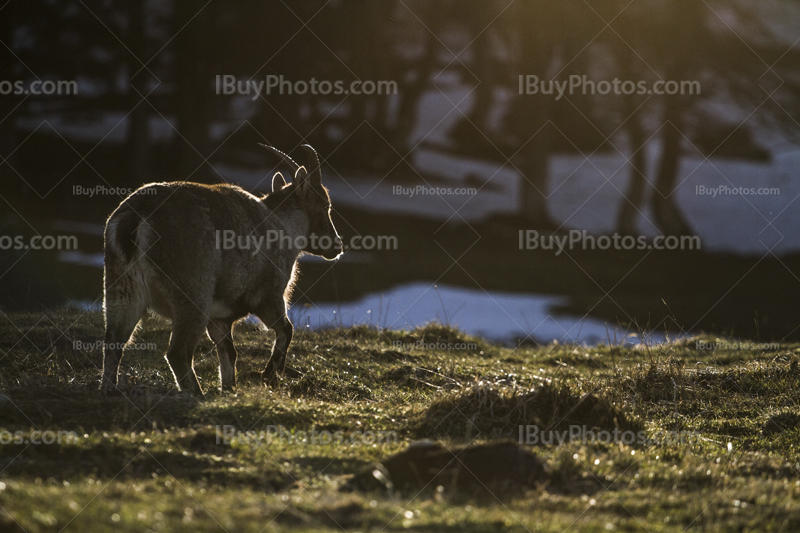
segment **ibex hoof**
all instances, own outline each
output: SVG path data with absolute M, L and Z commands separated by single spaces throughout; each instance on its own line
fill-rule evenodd
M 274 369 L 265 371 L 262 375 L 262 380 L 265 386 L 274 389 L 278 387 L 280 382 L 277 373 Z
M 118 396 L 122 395 L 122 391 L 120 389 L 117 384 L 108 379 L 102 379 L 100 385 L 100 394 L 107 396 Z
M 104 396 L 123 396 L 122 391 L 115 386 L 101 386 L 100 390 L 100 394 Z

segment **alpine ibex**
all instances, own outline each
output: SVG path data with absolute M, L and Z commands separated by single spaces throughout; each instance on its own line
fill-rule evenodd
M 333 261 L 342 253 L 342 244 L 330 216 L 331 204 L 329 194 L 321 182 L 321 166 L 315 149 L 303 144 L 308 166 L 298 165 L 292 158 L 272 146 L 264 146 L 293 167 L 294 179 L 288 186 L 279 172 L 273 177 L 271 194 L 259 198 L 232 184 L 207 185 L 185 182 L 147 184 L 124 200 L 107 221 L 105 233 L 105 282 L 104 303 L 105 325 L 104 363 L 101 391 L 114 391 L 123 349 L 148 308 L 172 320 L 172 331 L 166 357 L 180 390 L 203 394 L 193 368 L 193 353 L 204 331 L 215 342 L 220 364 L 220 380 L 223 391 L 235 388 L 237 352 L 231 339 L 234 321 L 253 313 L 277 334 L 262 380 L 275 387 L 278 373 L 283 371 L 294 328 L 287 315 L 290 295 L 298 272 L 298 257 L 305 252 Z

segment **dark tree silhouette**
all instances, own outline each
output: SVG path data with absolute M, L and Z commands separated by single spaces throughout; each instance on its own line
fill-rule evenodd
M 200 0 L 182 0 L 176 3 L 175 32 L 181 31 L 176 37 L 177 45 L 177 110 L 179 135 L 177 140 L 179 163 L 179 178 L 198 180 L 207 172 L 202 160 L 209 155 L 209 132 L 208 102 L 212 87 L 213 80 L 208 68 L 209 48 L 209 12 L 202 8 L 207 2 Z
M 15 120 L 17 115 L 15 110 L 22 98 L 12 94 L 0 96 L 0 159 L 0 194 L 9 199 L 20 192 L 20 180 L 10 164 L 5 163 L 5 159 L 11 155 L 16 146 L 16 133 Z M 17 21 L 15 13 L 9 8 L 0 19 L 0 80 L 12 81 L 19 76 L 22 66 L 13 53 L 14 46 L 13 31 Z
M 130 0 L 129 7 L 129 47 L 132 53 L 128 63 L 128 67 L 130 75 L 129 104 L 131 108 L 128 124 L 128 149 L 130 176 L 132 183 L 141 183 L 147 179 L 148 175 L 149 142 L 148 135 L 148 121 L 150 106 L 145 100 L 149 89 L 148 82 L 151 78 L 149 71 L 143 64 L 149 60 L 145 29 L 146 9 L 145 0 Z
M 438 2 L 427 2 L 415 10 L 416 16 L 420 16 L 423 20 L 426 28 L 420 30 L 422 43 L 421 52 L 414 57 L 406 59 L 404 67 L 404 76 L 400 87 L 400 100 L 397 124 L 393 137 L 394 141 L 394 146 L 405 154 L 411 147 L 408 143 L 416 123 L 417 109 L 421 99 L 425 92 L 431 88 L 432 80 L 438 61 L 438 54 L 441 49 L 441 44 L 437 36 L 441 31 L 443 19 L 443 5 Z
M 763 157 L 754 145 L 748 127 L 760 125 L 784 133 L 788 139 L 799 140 L 792 115 L 797 110 L 799 85 L 793 74 L 800 63 L 800 54 L 785 43 L 780 43 L 753 6 L 727 3 L 723 6 L 696 0 L 677 0 L 670 3 L 650 2 L 625 11 L 619 18 L 618 33 L 640 59 L 635 61 L 622 46 L 616 47 L 618 65 L 628 66 L 631 73 L 643 79 L 655 73 L 663 81 L 699 81 L 702 88 L 700 94 L 659 95 L 648 99 L 646 107 L 659 113 L 657 136 L 661 150 L 653 182 L 652 205 L 655 223 L 664 234 L 689 234 L 693 231 L 675 201 L 681 160 L 686 152 L 697 154 L 700 149 L 705 156 L 729 154 L 741 157 Z M 617 222 L 620 231 L 631 231 L 635 218 L 635 205 L 642 209 L 646 182 L 646 157 L 643 153 L 632 160 L 630 185 Z M 730 125 L 732 119 L 711 104 L 725 103 L 743 110 L 745 115 L 760 108 L 744 122 Z M 631 139 L 631 150 L 635 152 L 639 140 L 649 134 L 636 131 L 640 126 L 628 123 L 626 128 Z M 722 10 L 737 17 L 732 26 L 722 21 L 718 13 Z M 700 132 L 719 131 L 715 138 L 697 142 Z M 779 80 L 784 84 L 778 91 L 768 96 Z M 774 86 L 765 87 L 765 79 Z M 631 120 L 645 112 L 640 110 Z

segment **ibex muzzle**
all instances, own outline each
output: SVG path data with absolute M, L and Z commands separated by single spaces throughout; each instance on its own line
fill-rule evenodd
M 302 145 L 308 165 L 302 166 L 274 147 L 265 146 L 293 167 L 294 179 L 288 186 L 279 172 L 273 177 L 272 192 L 261 199 L 234 185 L 203 185 L 189 182 L 155 183 L 144 186 L 123 201 L 107 221 L 105 236 L 105 331 L 104 364 L 101 389 L 107 392 L 115 390 L 122 349 L 148 308 L 172 320 L 172 332 L 166 356 L 180 390 L 203 394 L 193 369 L 193 353 L 204 331 L 215 344 L 220 362 L 220 378 L 223 391 L 235 388 L 237 353 L 231 338 L 234 321 L 253 313 L 277 334 L 263 377 L 266 384 L 276 386 L 278 373 L 283 371 L 294 328 L 287 315 L 289 300 L 298 269 L 297 259 L 305 252 L 333 260 L 342 253 L 342 244 L 330 217 L 330 196 L 321 183 L 321 166 L 313 147 Z

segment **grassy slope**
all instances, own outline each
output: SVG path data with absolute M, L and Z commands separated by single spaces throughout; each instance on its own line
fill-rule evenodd
M 797 414 L 800 375 L 793 344 L 775 350 L 696 351 L 693 341 L 643 352 L 612 347 L 587 348 L 559 345 L 510 349 L 492 346 L 449 329 L 431 326 L 411 332 L 379 332 L 367 329 L 296 333 L 290 375 L 276 392 L 259 387 L 255 379 L 268 353 L 272 335 L 244 323 L 236 328 L 241 386 L 236 394 L 189 398 L 174 391 L 162 353 L 168 340 L 168 324 L 151 317 L 136 341 L 158 344 L 158 350 L 131 350 L 122 363 L 128 375 L 125 397 L 103 398 L 94 390 L 102 355 L 99 350 L 74 350 L 73 340 L 93 343 L 101 338 L 102 316 L 66 310 L 39 314 L 0 315 L 0 395 L 0 427 L 8 431 L 75 431 L 79 438 L 57 445 L 0 444 L 0 530 L 71 531 L 262 531 L 265 527 L 277 531 L 389 531 L 409 529 L 424 531 L 595 531 L 601 529 L 665 531 L 702 530 L 797 530 L 800 526 L 800 432 Z M 350 474 L 420 438 L 436 438 L 449 445 L 517 437 L 519 424 L 547 424 L 564 415 L 569 422 L 591 424 L 603 412 L 564 409 L 570 401 L 591 393 L 618 422 L 645 429 L 652 435 L 671 430 L 700 432 L 694 443 L 635 446 L 573 443 L 563 446 L 532 446 L 554 469 L 550 485 L 531 491 L 476 497 L 428 488 L 415 496 L 338 491 Z M 347 438 L 359 431 L 397 431 L 399 442 L 384 444 L 285 443 L 272 440 L 250 445 L 218 443 L 214 427 L 227 424 L 256 432 L 278 424 L 295 431 L 342 430 Z M 215 355 L 205 340 L 196 353 L 196 368 L 205 389 L 216 386 Z M 419 341 L 475 342 L 468 350 L 398 348 L 391 343 Z

